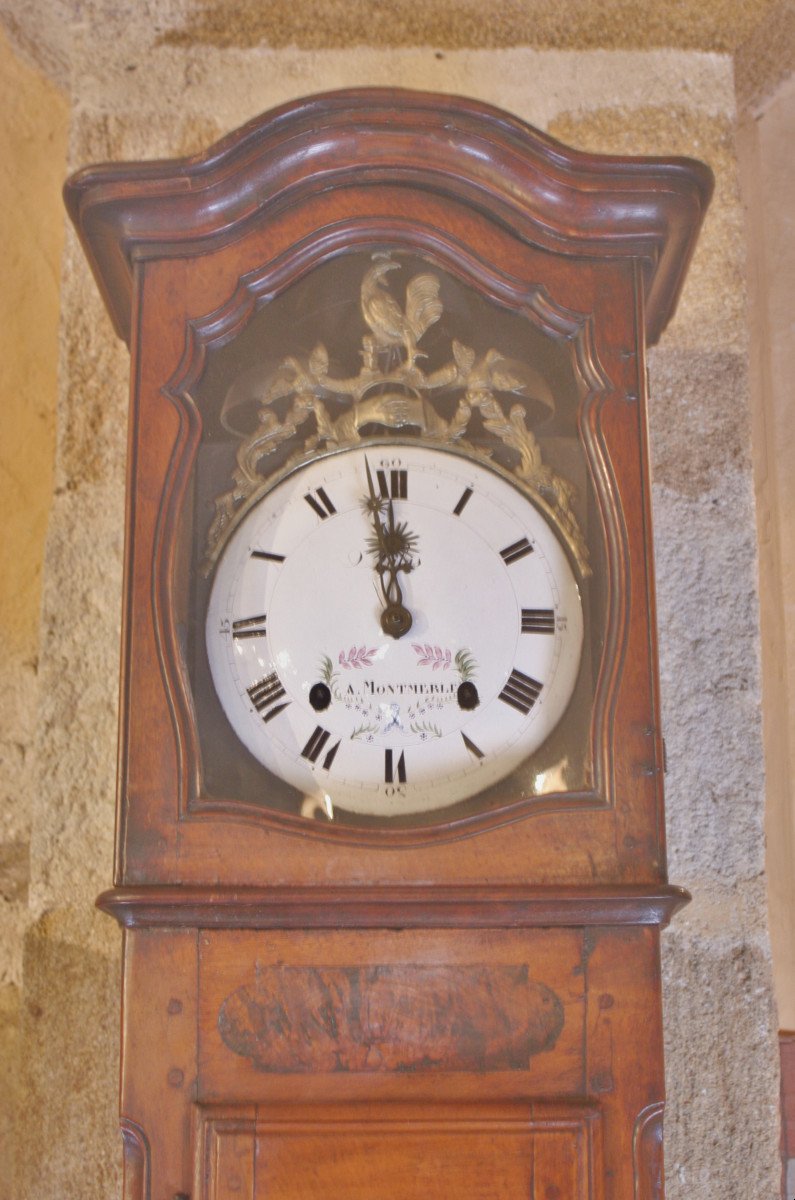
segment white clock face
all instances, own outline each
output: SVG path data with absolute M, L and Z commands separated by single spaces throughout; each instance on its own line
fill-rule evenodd
M 303 812 L 323 811 L 332 819 L 336 810 L 389 818 L 441 808 L 469 798 L 508 775 L 543 743 L 562 717 L 577 681 L 583 638 L 582 607 L 577 583 L 565 553 L 547 521 L 521 491 L 501 475 L 454 452 L 404 444 L 348 450 L 320 458 L 281 481 L 246 515 L 225 549 L 213 583 L 206 625 L 208 659 L 219 700 L 237 736 L 262 764 L 306 796 Z

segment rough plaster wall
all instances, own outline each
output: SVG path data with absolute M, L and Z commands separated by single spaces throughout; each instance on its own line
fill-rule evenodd
M 6 38 L 0 34 L 0 226 L 2 230 L 4 286 L 0 290 L 0 587 L 0 1148 L 0 1197 L 13 1196 L 12 1120 L 19 1101 L 19 1061 L 23 938 L 27 922 L 30 814 L 32 795 L 30 763 L 36 716 L 39 608 L 45 532 L 51 498 L 55 431 L 59 273 L 63 226 L 60 186 L 65 162 L 68 104 L 50 83 L 15 57 Z
M 735 65 L 738 107 L 742 110 L 759 114 L 777 90 L 795 71 L 795 0 L 778 0 L 761 21 L 738 46 Z
M 795 1030 L 795 702 L 795 448 L 795 412 L 793 408 L 795 275 L 795 214 L 791 200 L 795 186 L 795 77 L 780 88 L 756 118 L 743 121 L 740 140 L 745 195 L 749 216 L 749 283 L 753 337 L 751 363 L 753 427 L 761 591 L 763 689 L 767 787 L 767 866 L 772 950 L 780 1029 Z
M 750 481 L 740 230 L 732 141 L 733 103 L 731 67 L 727 58 L 679 52 L 371 51 L 309 53 L 162 44 L 143 50 L 103 27 L 101 53 L 89 21 L 76 32 L 73 69 L 75 106 L 70 163 L 186 153 L 272 105 L 316 89 L 355 84 L 392 84 L 463 92 L 501 105 L 579 145 L 633 153 L 684 151 L 705 157 L 718 172 L 718 192 L 677 319 L 652 357 L 652 421 L 664 700 L 670 763 L 668 794 L 672 879 L 694 889 L 696 901 L 665 938 L 670 1106 L 667 1124 L 669 1200 L 772 1200 L 778 1188 L 777 1076 L 762 875 L 762 783 L 757 656 L 754 532 Z M 42 690 L 31 868 L 31 922 L 25 949 L 27 1099 L 37 1118 L 21 1130 L 21 1170 L 16 1194 L 38 1200 L 59 1196 L 103 1200 L 118 1189 L 119 1142 L 115 1129 L 119 933 L 91 908 L 95 893 L 110 882 L 127 353 L 115 340 L 73 236 L 69 236 L 64 271 L 62 373 L 56 489 L 48 552 L 42 642 Z
M 481 0 L 439 0 L 419 6 L 415 0 L 392 0 L 386 5 L 367 0 L 235 0 L 233 8 L 227 0 L 0 0 L 0 21 L 6 25 L 19 51 L 61 84 L 69 80 L 72 28 L 100 30 L 105 45 L 121 40 L 133 53 L 154 46 L 225 49 L 253 47 L 316 49 L 348 49 L 355 46 L 379 47 L 504 48 L 523 45 L 553 49 L 648 49 L 669 47 L 730 53 L 754 37 L 760 26 L 773 22 L 779 9 L 792 0 L 658 0 L 652 5 L 646 0 L 491 0 L 486 9 Z

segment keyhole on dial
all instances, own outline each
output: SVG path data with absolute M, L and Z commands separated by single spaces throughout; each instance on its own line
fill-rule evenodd
M 319 682 L 311 687 L 309 694 L 309 700 L 312 707 L 315 711 L 319 712 L 323 711 L 329 707 L 332 697 L 329 687 L 325 683 Z
M 473 710 L 479 705 L 479 695 L 476 687 L 472 682 L 466 681 L 460 684 L 457 691 L 457 698 L 460 708 L 464 710 Z

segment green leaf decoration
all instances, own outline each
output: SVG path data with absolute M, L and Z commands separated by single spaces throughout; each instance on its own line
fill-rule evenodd
M 361 737 L 371 733 L 375 733 L 379 731 L 379 723 L 364 723 L 354 729 L 350 736 L 350 740 L 356 740 Z
M 422 722 L 412 721 L 410 725 L 410 731 L 422 735 L 431 736 L 435 738 L 442 738 L 442 732 L 439 726 L 427 721 Z
M 476 674 L 477 668 L 477 664 L 475 659 L 469 651 L 465 649 L 460 649 L 455 656 L 455 663 L 461 677 L 462 681 L 470 680 Z
M 327 655 L 322 655 L 319 670 L 322 681 L 330 686 L 336 677 L 334 671 L 332 659 Z

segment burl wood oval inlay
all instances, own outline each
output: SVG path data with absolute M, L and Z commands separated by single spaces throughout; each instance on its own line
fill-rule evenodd
M 531 1057 L 554 1046 L 564 1025 L 563 1004 L 547 985 L 530 979 L 527 966 L 419 966 L 403 964 L 371 967 L 315 968 L 260 968 L 253 984 L 239 988 L 223 1002 L 217 1026 L 225 1045 L 260 1071 L 285 1073 L 449 1070 L 454 1071 L 527 1070 Z

